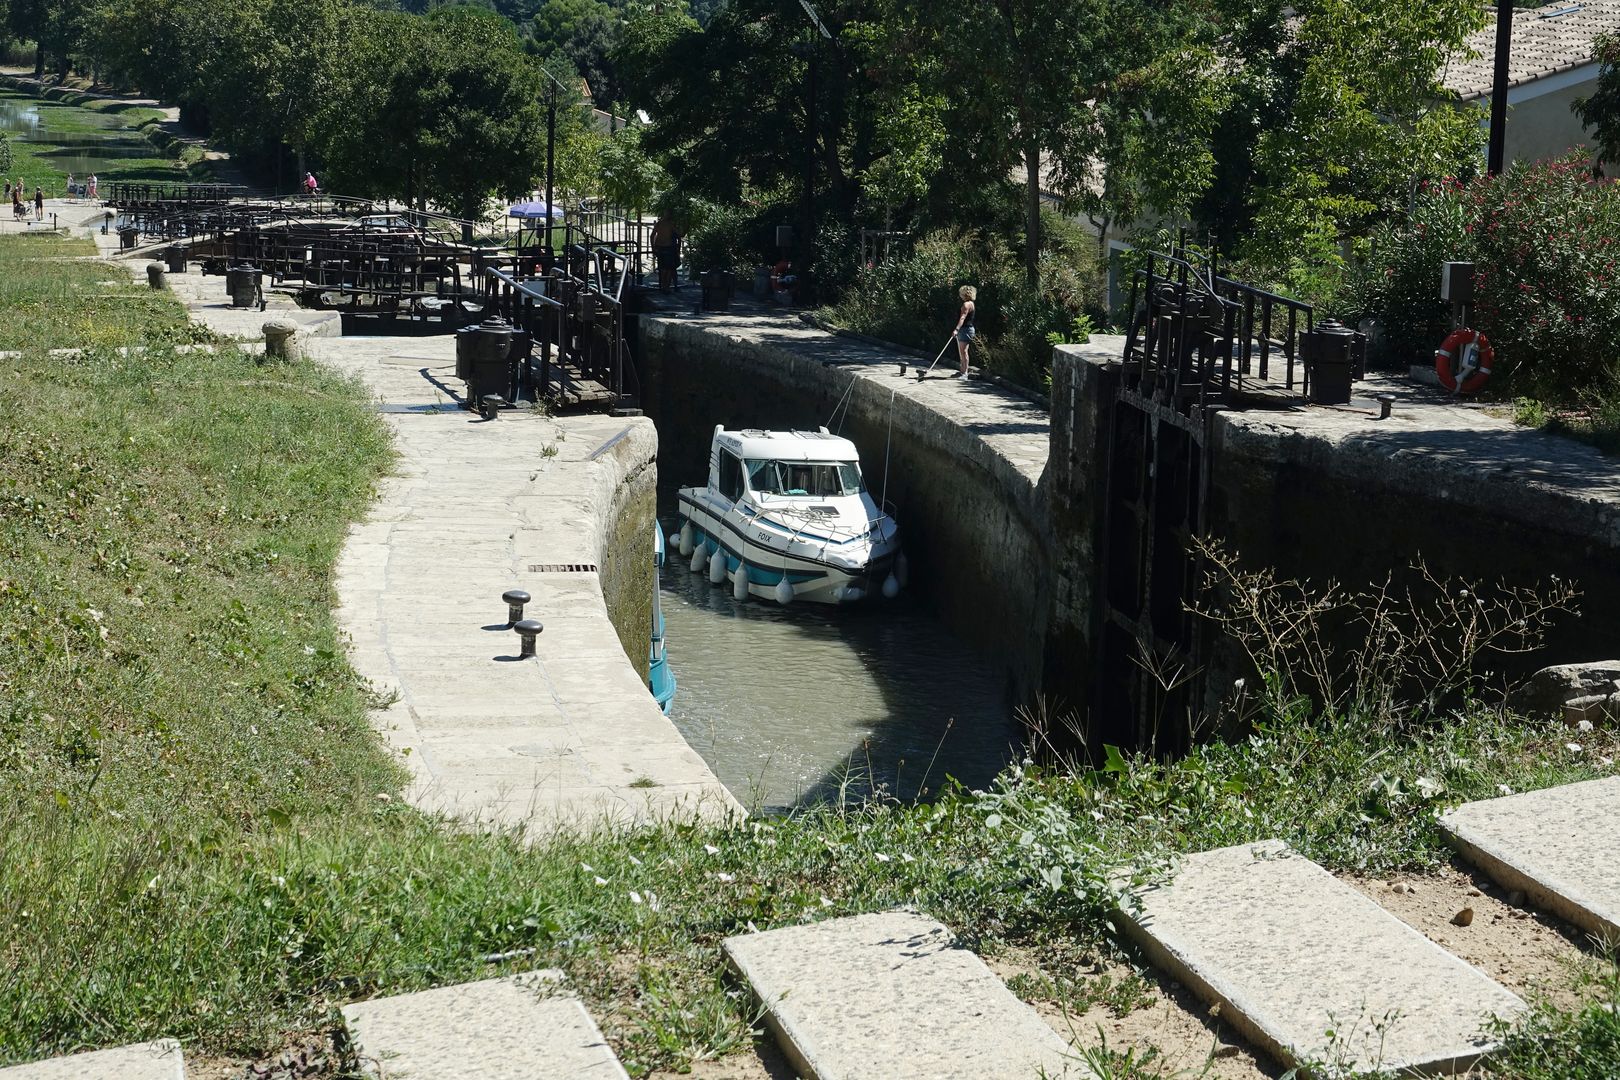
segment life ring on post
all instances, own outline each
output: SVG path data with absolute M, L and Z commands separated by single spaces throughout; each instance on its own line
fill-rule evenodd
M 1494 351 L 1484 334 L 1471 329 L 1464 328 L 1453 331 L 1435 353 L 1436 371 L 1441 385 L 1451 392 L 1470 394 L 1480 390 L 1490 377 Z

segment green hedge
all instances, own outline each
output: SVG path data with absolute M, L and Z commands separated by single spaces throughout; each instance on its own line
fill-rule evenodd
M 1515 164 L 1499 176 L 1436 185 L 1418 193 L 1408 219 L 1382 229 L 1351 283 L 1352 307 L 1384 324 L 1387 359 L 1396 364 L 1428 362 L 1449 328 L 1449 311 L 1438 295 L 1441 263 L 1450 259 L 1474 262 L 1476 302 L 1470 321 L 1491 340 L 1498 356 L 1491 389 L 1562 402 L 1580 401 L 1592 387 L 1608 383 L 1620 362 L 1620 200 L 1620 183 L 1593 178 L 1587 154 L 1579 153 L 1551 161 Z

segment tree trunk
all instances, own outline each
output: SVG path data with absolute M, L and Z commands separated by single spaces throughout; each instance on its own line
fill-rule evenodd
M 1026 281 L 1032 292 L 1039 287 L 1039 255 L 1041 246 L 1040 149 L 1038 141 L 1032 137 L 1027 137 L 1024 150 L 1026 173 L 1026 244 L 1025 259 Z

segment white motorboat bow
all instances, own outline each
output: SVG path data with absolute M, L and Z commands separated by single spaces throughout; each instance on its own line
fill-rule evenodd
M 694 571 L 706 569 L 715 584 L 730 580 L 736 599 L 752 595 L 788 603 L 795 599 L 829 603 L 851 603 L 877 592 L 892 598 L 905 583 L 906 569 L 894 517 L 874 500 L 863 483 L 858 453 L 852 442 L 827 431 L 728 431 L 717 425 L 712 438 L 707 486 L 681 488 L 679 549 Z

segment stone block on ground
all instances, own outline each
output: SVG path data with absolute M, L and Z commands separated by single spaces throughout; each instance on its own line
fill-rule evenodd
M 1458 1072 L 1495 1048 L 1485 1030 L 1491 1017 L 1513 1018 L 1525 1009 L 1524 1001 L 1281 842 L 1276 840 L 1188 855 L 1168 883 L 1143 889 L 1139 908 L 1125 904 L 1122 925 L 1154 964 L 1221 1009 L 1220 1018 L 1285 1063 L 1318 1064 L 1342 1069 L 1437 1073 Z
M 1439 823 L 1463 857 L 1506 888 L 1523 892 L 1529 901 L 1604 939 L 1620 942 L 1620 849 L 1615 839 L 1620 833 L 1620 777 L 1610 777 L 1465 804 L 1442 816 Z
M 63 1056 L 23 1065 L 0 1069 L 0 1080 L 185 1080 L 186 1074 L 180 1045 L 173 1040 L 165 1039 L 99 1051 Z
M 727 938 L 722 945 L 728 960 L 766 1009 L 766 1021 L 801 1077 L 811 1080 L 1023 1080 L 1094 1077 L 1093 1072 L 1072 1056 L 1069 1045 L 996 977 L 973 952 L 957 944 L 947 927 L 914 911 L 892 911 Z
M 1571 701 L 1598 696 L 1606 698 L 1620 691 L 1620 659 L 1549 666 L 1539 670 L 1514 692 L 1512 700 L 1515 707 L 1529 712 L 1544 713 L 1558 713 L 1563 706 Z
M 371 1075 L 402 1080 L 627 1080 L 627 1075 L 579 999 L 559 995 L 560 973 L 538 972 L 523 976 L 487 980 L 346 1005 L 342 1011 L 357 1057 Z

